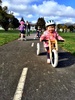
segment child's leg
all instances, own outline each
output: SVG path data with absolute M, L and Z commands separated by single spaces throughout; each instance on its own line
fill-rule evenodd
M 24 33 L 23 36 L 23 40 L 26 40 L 26 37 Z
M 21 32 L 21 40 L 23 40 L 23 34 Z
M 50 59 L 49 48 L 50 47 L 46 47 L 47 53 L 47 59 Z
M 22 39 L 21 38 L 21 33 L 19 33 L 19 39 L 18 40 Z
M 24 32 L 23 30 L 23 40 L 26 40 L 25 30 Z
M 25 34 L 23 34 L 23 38 L 25 38 Z
M 46 47 L 47 53 L 47 63 L 50 63 L 50 58 L 49 47 Z
M 21 37 L 21 33 L 19 33 L 19 39 Z

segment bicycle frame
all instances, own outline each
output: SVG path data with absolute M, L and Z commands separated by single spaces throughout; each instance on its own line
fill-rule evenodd
M 51 62 L 51 65 L 54 67 L 56 67 L 58 63 L 58 44 L 56 39 L 54 40 L 48 40 L 49 44 L 49 50 Z
M 48 40 L 49 44 L 49 46 L 50 54 L 51 54 L 53 49 L 57 50 L 58 52 L 58 44 L 56 39 L 54 40 Z

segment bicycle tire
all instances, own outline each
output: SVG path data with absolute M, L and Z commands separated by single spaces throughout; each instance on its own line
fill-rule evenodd
M 40 43 L 37 43 L 37 55 L 41 54 L 40 53 Z
M 52 51 L 51 60 L 51 64 L 53 67 L 57 67 L 58 63 L 58 54 L 57 50 L 53 49 Z

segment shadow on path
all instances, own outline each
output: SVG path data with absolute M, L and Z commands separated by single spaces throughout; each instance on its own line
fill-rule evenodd
M 75 57 L 69 53 L 67 52 L 60 52 L 58 54 L 59 55 L 59 63 L 58 63 L 58 67 L 62 68 L 61 67 L 71 67 L 73 65 L 75 66 L 74 64 L 75 64 Z M 60 66 L 62 66 L 60 67 Z
M 46 52 L 42 52 L 38 55 L 42 56 L 46 56 Z
M 75 57 L 69 53 L 67 52 L 59 52 L 58 55 L 59 59 L 58 57 L 58 64 L 57 68 L 70 67 L 73 65 L 75 66 L 74 63 L 75 65 Z M 39 56 L 46 56 L 46 52 L 41 52 Z

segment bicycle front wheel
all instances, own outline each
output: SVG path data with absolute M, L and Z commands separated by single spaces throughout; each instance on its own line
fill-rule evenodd
M 52 51 L 51 58 L 51 64 L 53 67 L 57 67 L 58 63 L 58 54 L 57 50 L 53 49 Z

